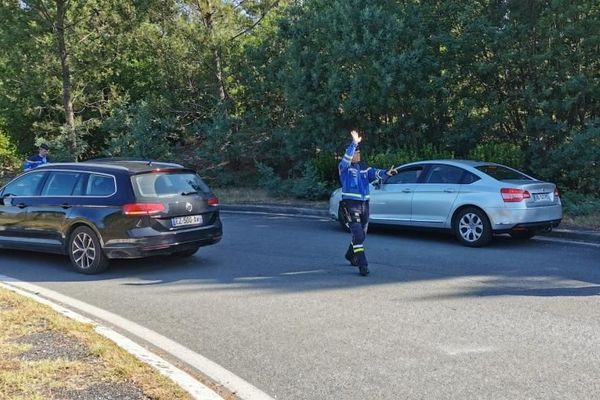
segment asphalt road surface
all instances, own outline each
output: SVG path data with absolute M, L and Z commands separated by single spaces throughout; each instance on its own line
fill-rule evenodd
M 509 237 L 498 237 L 489 248 L 465 248 L 449 235 L 395 230 L 372 230 L 365 244 L 372 274 L 364 278 L 342 258 L 351 237 L 326 219 L 223 213 L 224 240 L 215 246 L 204 248 L 188 260 L 157 258 L 114 262 L 108 272 L 98 276 L 83 276 L 70 270 L 65 257 L 0 249 L 0 274 L 35 283 L 120 315 L 176 341 L 214 361 L 275 398 L 295 400 L 320 399 L 596 399 L 600 397 L 600 247 L 533 240 L 525 242 L 514 241 Z

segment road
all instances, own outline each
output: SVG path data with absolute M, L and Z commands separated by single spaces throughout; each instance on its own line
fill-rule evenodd
M 189 260 L 158 258 L 114 262 L 108 272 L 99 276 L 83 276 L 71 271 L 64 257 L 6 250 L 0 251 L 0 273 L 34 283 L 120 315 L 176 341 L 214 361 L 275 398 L 295 400 L 320 399 L 596 399 L 600 393 L 600 247 L 541 241 L 515 242 L 508 237 L 498 237 L 491 246 L 482 249 L 464 248 L 450 235 L 381 229 L 372 231 L 365 243 L 372 275 L 363 277 L 342 258 L 350 237 L 335 224 L 325 219 L 231 213 L 223 213 L 224 239 L 218 245 L 202 249 Z

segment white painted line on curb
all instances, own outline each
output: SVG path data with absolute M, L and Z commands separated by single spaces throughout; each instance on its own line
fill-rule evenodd
M 0 275 L 0 286 L 29 298 L 39 303 L 49 306 L 57 312 L 69 318 L 94 327 L 95 332 L 110 340 L 120 347 L 140 360 L 148 364 L 173 381 L 192 396 L 196 400 L 223 400 L 222 397 L 209 388 L 198 381 L 188 374 L 124 336 L 107 327 L 98 324 L 94 321 L 84 316 L 40 296 L 39 290 L 34 293 L 16 286 L 22 286 L 22 282 Z
M 79 321 L 99 326 L 96 322 L 52 302 L 54 301 L 76 309 L 109 323 L 127 332 L 140 338 L 193 367 L 229 390 L 242 400 L 274 400 L 273 398 L 236 375 L 210 360 L 188 348 L 151 330 L 126 319 L 118 315 L 48 289 L 0 274 L 0 285 L 20 293 L 41 303 L 46 304 L 67 316 Z M 199 400 L 211 400 L 216 399 L 223 400 L 220 396 L 184 372 L 169 364 L 165 360 L 159 359 L 162 365 L 168 365 L 186 375 L 197 384 L 201 385 L 217 397 L 193 397 Z M 185 389 L 184 385 L 191 384 L 175 381 Z M 99 334 L 103 331 L 108 328 L 103 327 Z
M 532 240 L 544 241 L 549 242 L 560 243 L 571 244 L 587 246 L 596 247 L 600 248 L 600 243 L 594 243 L 579 241 L 560 238 L 546 237 L 534 237 L 536 238 Z

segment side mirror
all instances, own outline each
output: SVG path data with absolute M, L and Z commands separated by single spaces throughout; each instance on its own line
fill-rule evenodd
M 4 207 L 5 206 L 12 206 L 12 198 L 14 198 L 10 195 L 4 195 L 2 199 Z
M 381 189 L 382 181 L 379 179 L 375 181 L 372 184 L 374 189 L 378 190 Z

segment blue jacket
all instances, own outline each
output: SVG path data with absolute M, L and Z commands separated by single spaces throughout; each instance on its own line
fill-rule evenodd
M 44 164 L 48 163 L 48 161 L 46 157 L 42 157 L 38 154 L 37 154 L 28 158 L 23 165 L 24 171 L 28 171 L 34 168 Z
M 353 141 L 347 149 L 343 158 L 338 167 L 339 169 L 340 180 L 342 187 L 342 200 L 354 200 L 365 201 L 369 200 L 369 183 L 379 179 L 385 179 L 387 170 L 369 167 L 366 163 L 362 162 L 358 163 L 352 163 L 351 161 L 357 146 Z

